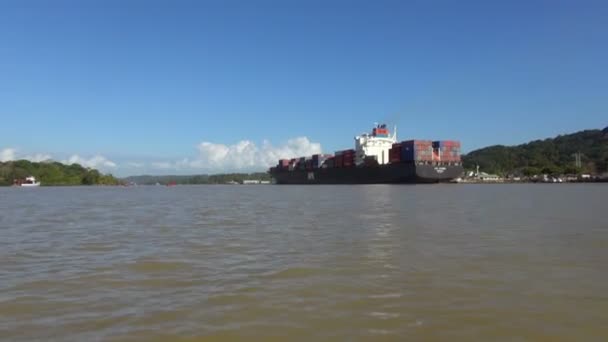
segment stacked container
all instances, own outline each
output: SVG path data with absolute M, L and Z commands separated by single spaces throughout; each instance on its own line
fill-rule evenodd
M 355 150 L 351 149 L 348 150 L 338 151 L 335 152 L 335 167 L 350 167 L 354 166 L 354 164 Z
M 433 152 L 432 141 L 426 140 L 410 140 L 401 142 L 401 161 L 426 162 L 431 162 L 433 159 Z
M 312 156 L 312 164 L 313 168 L 318 168 L 322 166 L 325 161 L 329 159 L 329 158 L 333 158 L 333 155 L 323 154 L 316 154 Z
M 297 165 L 297 169 L 300 170 L 305 170 L 306 166 L 306 158 L 304 157 L 300 157 L 298 160 Z
M 342 168 L 344 165 L 344 160 L 343 155 L 339 154 L 334 157 L 334 167 L 338 168 Z
M 459 141 L 454 141 L 448 140 L 446 141 L 434 141 L 433 146 L 434 154 L 438 154 L 438 160 L 445 162 L 461 162 L 460 154 L 461 150 L 461 145 Z
M 320 154 L 314 154 L 316 155 L 312 155 L 311 164 L 311 168 L 318 168 L 323 161 Z
M 342 155 L 343 159 L 343 166 L 346 167 L 350 167 L 354 166 L 354 164 L 355 150 L 351 149 L 349 150 L 344 150 Z
M 293 171 L 296 167 L 297 163 L 297 159 L 294 158 L 289 161 L 289 168 L 288 166 L 289 171 Z
M 402 148 L 401 143 L 394 143 L 389 151 L 389 159 L 390 163 L 397 163 L 401 161 L 401 152 Z

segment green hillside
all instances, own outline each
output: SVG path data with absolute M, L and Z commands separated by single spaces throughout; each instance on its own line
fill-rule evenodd
M 500 174 L 517 173 L 528 175 L 543 173 L 555 174 L 588 172 L 593 173 L 602 173 L 608 171 L 608 127 L 602 130 L 586 130 L 571 134 L 561 135 L 554 138 L 533 141 L 528 143 L 515 146 L 507 146 L 497 145 L 475 150 L 463 156 L 463 163 L 466 169 L 474 169 L 477 164 L 482 171 Z M 575 156 L 576 153 L 580 153 L 581 167 L 577 168 Z
M 78 164 L 74 164 L 68 165 L 57 162 L 50 161 L 42 162 L 32 162 L 25 160 L 0 162 L 0 186 L 12 185 L 15 179 L 23 179 L 28 176 L 33 176 L 40 181 L 43 186 L 60 185 L 114 185 L 121 183 L 111 175 L 105 175 L 94 169 L 86 168 Z

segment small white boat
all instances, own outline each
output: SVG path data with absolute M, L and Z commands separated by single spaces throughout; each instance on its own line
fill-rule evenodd
M 16 180 L 14 185 L 16 186 L 27 187 L 35 187 L 40 186 L 40 182 L 37 182 L 35 178 L 36 177 L 30 176 L 28 177 L 26 177 L 25 180 Z

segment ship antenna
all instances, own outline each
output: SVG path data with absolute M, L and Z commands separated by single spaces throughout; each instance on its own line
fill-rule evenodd
M 394 125 L 394 129 L 393 138 L 396 142 L 397 139 L 397 127 L 398 126 Z

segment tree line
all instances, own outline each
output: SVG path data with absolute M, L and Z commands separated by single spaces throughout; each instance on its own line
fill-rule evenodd
M 122 183 L 110 174 L 103 174 L 96 169 L 83 167 L 79 164 L 74 164 L 68 165 L 53 161 L 37 162 L 33 162 L 26 160 L 19 160 L 17 161 L 0 162 L 0 186 L 12 185 L 15 180 L 19 179 L 23 179 L 29 176 L 34 176 L 43 186 L 62 185 L 117 185 Z
M 270 181 L 270 175 L 265 172 L 256 172 L 252 173 L 234 173 L 216 174 L 210 175 L 206 174 L 196 175 L 169 175 L 155 176 L 151 175 L 133 176 L 127 177 L 122 180 L 128 183 L 134 183 L 142 185 L 150 185 L 159 184 L 163 185 L 170 184 L 225 184 L 233 182 L 239 183 L 243 183 L 244 180 L 255 180 Z
M 528 143 L 515 146 L 506 146 L 498 145 L 487 147 L 473 151 L 463 156 L 463 164 L 466 169 L 474 170 L 479 164 L 480 170 L 501 175 L 516 174 L 527 176 L 539 174 L 575 174 L 586 173 L 599 174 L 608 172 L 608 127 L 602 130 L 587 130 L 542 140 L 536 140 Z

